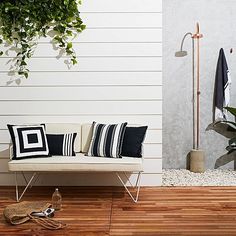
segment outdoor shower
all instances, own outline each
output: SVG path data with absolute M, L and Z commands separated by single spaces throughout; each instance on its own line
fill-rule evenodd
M 183 48 L 184 42 L 187 36 L 190 36 L 192 40 L 192 117 L 193 121 L 192 134 L 193 135 L 192 140 L 192 147 L 193 149 L 197 148 L 195 146 L 196 143 L 195 138 L 195 56 L 194 43 L 193 34 L 190 32 L 189 32 L 184 35 L 184 36 L 181 43 L 180 51 L 178 51 L 175 53 L 175 57 L 184 57 L 188 55 L 187 51 L 183 51 Z
M 204 156 L 203 151 L 199 150 L 200 140 L 200 40 L 203 36 L 200 32 L 199 24 L 197 22 L 196 28 L 196 32 L 194 33 L 189 32 L 185 34 L 181 42 L 180 52 L 178 50 L 175 54 L 176 57 L 183 57 L 188 55 L 187 51 L 184 51 L 183 48 L 184 42 L 187 36 L 190 36 L 192 40 L 192 118 L 193 124 L 192 131 L 193 135 L 192 142 L 192 149 L 190 153 L 190 162 L 195 163 L 194 164 L 193 171 L 196 172 L 203 172 L 204 170 Z M 195 56 L 195 41 L 197 42 L 196 53 L 196 59 Z M 195 66 L 195 62 L 196 60 L 196 64 Z M 195 73 L 196 70 L 196 75 Z M 195 80 L 196 77 L 196 82 Z M 191 167 L 191 163 L 190 164 Z

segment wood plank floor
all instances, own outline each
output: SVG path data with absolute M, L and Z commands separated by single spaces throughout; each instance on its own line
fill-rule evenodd
M 139 236 L 176 236 L 180 235 L 189 236 L 230 236 L 236 235 L 236 187 L 173 187 L 141 188 L 140 200 L 138 204 L 133 203 L 122 188 L 110 187 L 59 187 L 63 197 L 63 209 L 56 213 L 55 219 L 65 222 L 69 226 L 65 229 L 57 231 L 45 230 L 33 223 L 28 223 L 17 226 L 12 226 L 6 223 L 1 213 L 0 219 L 0 236 L 19 235 L 30 235 L 41 236 L 52 235 L 59 236 L 63 235 L 82 236 L 130 236 L 134 235 Z M 23 200 L 44 201 L 50 202 L 54 187 L 33 187 L 26 195 Z M 5 206 L 14 202 L 14 188 L 10 187 L 0 187 L 0 211 L 2 212 Z

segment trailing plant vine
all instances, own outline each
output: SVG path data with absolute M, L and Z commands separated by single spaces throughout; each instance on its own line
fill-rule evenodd
M 32 57 L 39 38 L 49 36 L 47 35 L 52 35 L 52 40 L 56 45 L 58 50 L 63 50 L 64 53 L 69 56 L 71 64 L 77 64 L 77 59 L 76 54 L 73 48 L 72 40 L 76 35 L 84 30 L 86 26 L 83 24 L 78 7 L 82 2 L 79 0 L 0 0 L 0 43 L 15 47 L 16 59 L 11 69 L 15 71 L 20 75 L 22 75 L 28 78 L 29 69 L 27 68 L 28 59 Z M 4 55 L 4 52 L 0 50 L 0 55 Z

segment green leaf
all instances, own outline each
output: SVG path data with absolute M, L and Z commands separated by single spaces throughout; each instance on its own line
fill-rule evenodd
M 28 72 L 24 72 L 24 75 L 27 80 L 28 77 Z
M 71 49 L 72 47 L 72 42 L 68 42 L 67 45 L 67 49 Z
M 233 115 L 236 116 L 236 108 L 232 107 L 225 107 L 225 109 Z
M 67 30 L 66 32 L 67 36 L 73 36 L 73 32 L 71 30 Z
M 3 55 L 3 51 L 0 51 L 0 56 L 2 56 Z
M 21 61 L 20 66 L 26 66 L 28 64 L 24 61 Z
M 232 121 L 218 121 L 217 124 L 218 122 L 221 123 L 231 124 L 231 129 L 233 125 L 234 127 L 235 125 L 235 132 L 236 130 L 236 123 Z
M 58 36 L 55 36 L 54 39 L 55 41 L 62 42 L 62 38 Z
M 72 58 L 71 61 L 73 65 L 77 64 L 78 63 L 76 59 Z
M 30 58 L 31 57 L 31 53 L 29 52 L 26 54 L 27 58 Z
M 66 53 L 69 55 L 72 55 L 73 53 L 73 51 L 68 49 L 66 49 Z
M 236 145 L 236 137 L 233 138 L 229 140 L 229 144 L 230 146 L 234 144 Z
M 60 44 L 59 45 L 60 48 L 64 48 L 65 47 L 65 43 L 63 42 Z
M 53 40 L 59 50 L 63 48 L 65 52 L 70 58 L 72 63 L 76 64 L 77 62 L 74 49 L 71 41 L 75 36 L 86 28 L 80 16 L 80 13 L 78 8 L 81 3 L 81 0 L 5 0 L 0 2 L 0 44 L 6 42 L 12 46 L 17 47 L 16 54 L 17 59 L 16 64 L 12 64 L 14 68 L 20 75 L 24 75 L 28 79 L 28 73 L 27 64 L 25 60 L 27 58 L 31 58 L 39 38 L 46 37 L 48 33 L 53 31 L 54 35 Z M 0 56 L 4 53 L 0 51 Z
M 228 155 L 229 154 L 235 151 L 236 149 L 236 145 L 235 147 L 231 146 L 227 146 L 226 149 L 228 151 Z
M 81 30 L 85 30 L 86 29 L 86 25 L 81 25 Z

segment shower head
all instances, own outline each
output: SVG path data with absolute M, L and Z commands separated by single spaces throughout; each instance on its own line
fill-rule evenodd
M 183 50 L 179 51 L 178 50 L 175 54 L 175 57 L 183 57 L 187 56 L 187 51 L 181 51 Z
M 183 57 L 187 56 L 188 52 L 187 54 L 187 51 L 184 51 L 183 48 L 184 42 L 186 38 L 188 35 L 192 37 L 193 36 L 191 32 L 187 32 L 183 37 L 182 42 L 181 40 L 181 44 L 180 51 L 178 51 L 175 53 L 175 57 Z

